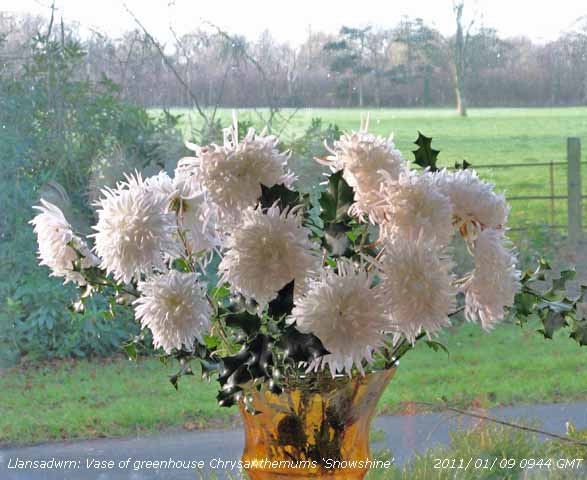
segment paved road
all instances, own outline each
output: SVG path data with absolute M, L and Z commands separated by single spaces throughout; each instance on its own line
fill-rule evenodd
M 183 464 L 196 461 L 204 462 L 202 478 L 209 478 L 212 470 L 221 478 L 227 478 L 226 472 L 230 472 L 230 464 L 221 469 L 217 460 L 234 461 L 239 459 L 243 443 L 243 434 L 241 430 L 234 431 L 178 432 L 156 436 L 121 439 L 101 439 L 85 441 L 56 443 L 0 450 L 0 480 L 115 480 L 119 479 L 142 480 L 193 480 L 197 477 L 192 469 L 182 468 Z M 455 418 L 451 415 L 434 413 L 409 416 L 386 416 L 377 418 L 373 426 L 384 431 L 384 440 L 372 445 L 374 449 L 391 448 L 397 464 L 404 464 L 417 452 L 449 443 L 449 430 L 472 425 L 475 420 L 463 417 Z M 489 414 L 502 419 L 514 419 L 539 420 L 547 431 L 564 433 L 566 421 L 571 420 L 580 428 L 587 428 L 587 403 L 573 403 L 500 408 L 493 410 Z M 15 464 L 17 458 L 21 460 L 72 461 L 68 468 L 42 470 L 8 468 Z M 176 462 L 176 468 L 154 470 L 138 463 L 142 461 L 170 459 Z M 113 468 L 94 468 L 87 465 L 93 460 L 99 462 L 114 461 Z M 119 467 L 119 463 L 129 460 L 128 466 L 124 463 Z

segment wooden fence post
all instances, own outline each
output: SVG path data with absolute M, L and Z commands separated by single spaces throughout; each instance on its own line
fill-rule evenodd
M 567 152 L 568 170 L 567 174 L 568 184 L 568 237 L 571 243 L 575 243 L 580 239 L 582 230 L 582 188 L 581 184 L 580 139 L 575 137 L 567 138 Z

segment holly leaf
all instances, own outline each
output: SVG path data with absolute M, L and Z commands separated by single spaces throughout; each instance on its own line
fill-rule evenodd
M 294 305 L 294 280 L 293 280 L 282 288 L 278 293 L 277 297 L 269 303 L 268 310 L 268 314 L 271 318 L 278 319 L 290 314 Z
M 271 350 L 274 341 L 272 337 L 264 334 L 257 334 L 254 339 L 245 344 L 241 350 L 237 354 L 221 358 L 221 369 L 218 377 L 218 381 L 222 387 L 217 397 L 218 401 L 221 406 L 229 406 L 233 405 L 235 401 L 242 390 L 240 386 L 254 380 L 260 379 L 266 381 L 272 378 L 271 373 L 271 368 L 273 365 L 273 355 Z
M 553 311 L 549 311 L 542 320 L 543 328 L 538 331 L 543 334 L 544 337 L 548 339 L 552 339 L 555 332 L 561 328 L 565 327 L 568 325 L 563 314 L 559 312 Z
M 440 351 L 441 350 L 447 353 L 447 355 L 451 355 L 449 351 L 445 345 L 437 341 L 431 340 L 426 340 L 426 345 L 430 348 L 436 352 Z
M 354 194 L 353 190 L 343 178 L 342 170 L 329 176 L 327 189 L 320 195 L 319 202 L 321 209 L 320 217 L 325 224 L 330 223 L 335 223 L 343 221 L 348 217 L 348 210 L 354 199 Z
M 262 195 L 259 199 L 259 204 L 265 209 L 272 207 L 276 202 L 282 211 L 286 208 L 290 209 L 305 202 L 299 193 L 286 187 L 284 184 L 277 184 L 271 187 L 261 184 Z
M 280 345 L 283 349 L 287 359 L 291 360 L 296 364 L 303 362 L 307 363 L 320 357 L 330 353 L 323 345 L 321 341 L 313 333 L 305 334 L 301 332 L 293 325 L 286 328 L 285 332 L 280 339 Z
M 136 360 L 138 355 L 137 351 L 137 347 L 135 342 L 130 342 L 123 345 L 123 348 L 129 359 L 130 360 Z
M 437 158 L 440 151 L 436 150 L 431 147 L 432 137 L 427 137 L 420 132 L 418 132 L 418 139 L 414 142 L 419 148 L 411 152 L 415 155 L 415 163 L 419 165 L 423 168 L 429 168 L 430 171 L 438 171 L 437 162 Z
M 224 317 L 224 320 L 227 326 L 234 328 L 238 328 L 244 332 L 247 336 L 251 336 L 259 331 L 261 324 L 259 317 L 246 311 L 239 312 L 231 313 Z
M 536 296 L 530 293 L 526 292 L 517 292 L 514 298 L 514 304 L 513 309 L 516 315 L 526 317 L 530 315 L 534 312 L 534 307 L 536 303 Z
M 463 160 L 462 162 L 455 162 L 455 169 L 458 170 L 465 170 L 471 167 L 473 165 L 464 159 Z
M 563 270 L 560 274 L 560 278 L 556 279 L 553 279 L 552 284 L 552 291 L 554 292 L 562 290 L 565 290 L 567 281 L 571 281 L 575 279 L 576 275 L 576 270 Z
M 572 333 L 570 334 L 570 338 L 573 338 L 581 346 L 587 345 L 587 322 L 583 321 L 575 323 Z

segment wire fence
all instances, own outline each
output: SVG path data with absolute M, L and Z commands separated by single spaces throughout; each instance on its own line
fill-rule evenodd
M 587 195 L 583 190 L 582 174 L 583 169 L 587 172 L 587 161 L 580 160 L 580 139 L 570 137 L 567 141 L 567 161 L 536 162 L 478 165 L 473 166 L 481 177 L 496 184 L 498 190 L 504 190 L 508 201 L 511 205 L 510 225 L 512 231 L 523 232 L 539 226 L 559 231 L 572 237 L 580 236 L 584 222 L 582 204 Z

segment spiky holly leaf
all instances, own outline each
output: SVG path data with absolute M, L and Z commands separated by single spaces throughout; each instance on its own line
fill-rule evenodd
M 250 381 L 261 379 L 262 382 L 272 379 L 271 370 L 273 363 L 273 355 L 271 350 L 273 345 L 273 338 L 264 334 L 257 334 L 251 341 L 247 342 L 237 354 L 221 358 L 221 368 L 218 380 L 222 388 L 217 398 L 221 406 L 229 406 L 234 404 L 235 397 L 233 397 L 243 390 L 239 385 L 245 384 Z
M 319 199 L 321 210 L 320 217 L 326 226 L 327 223 L 336 223 L 345 221 L 348 216 L 347 212 L 354 199 L 354 194 L 353 190 L 343 178 L 342 170 L 329 175 L 327 191 L 326 189 L 321 195 Z
M 573 338 L 581 347 L 587 345 L 587 321 L 577 321 L 573 327 L 573 330 L 569 337 Z
M 517 315 L 521 316 L 526 317 L 530 315 L 534 312 L 534 308 L 536 303 L 536 296 L 530 293 L 526 292 L 517 292 L 514 298 L 514 304 L 513 309 Z
M 455 162 L 455 169 L 458 170 L 465 170 L 471 167 L 473 165 L 464 159 L 463 160 L 462 162 Z
M 223 318 L 227 326 L 241 329 L 247 336 L 251 336 L 259 331 L 261 325 L 261 321 L 259 317 L 246 311 L 242 311 L 238 312 L 230 313 Z
M 181 367 L 180 371 L 175 374 L 170 376 L 169 379 L 170 382 L 176 390 L 178 390 L 179 382 L 179 381 L 182 376 L 189 375 L 193 376 L 194 374 L 189 364 L 190 363 L 184 363 Z
M 272 319 L 278 320 L 285 316 L 290 314 L 294 305 L 294 280 L 292 280 L 278 292 L 277 297 L 269 303 L 268 310 L 268 314 Z
M 440 350 L 444 351 L 447 355 L 451 355 L 447 347 L 443 344 L 437 341 L 431 340 L 426 340 L 426 345 L 430 348 L 436 352 L 440 351 Z
M 576 277 L 576 270 L 563 270 L 560 274 L 560 278 L 552 280 L 552 292 L 564 291 L 566 288 L 566 283 L 575 279 Z
M 568 325 L 563 314 L 555 311 L 550 310 L 545 313 L 542 319 L 543 328 L 539 329 L 539 332 L 543 334 L 544 337 L 548 339 L 552 339 L 556 331 Z
M 436 150 L 431 147 L 432 137 L 427 137 L 420 132 L 418 132 L 418 139 L 414 142 L 419 148 L 411 152 L 415 155 L 415 163 L 419 165 L 423 168 L 429 168 L 430 171 L 438 171 L 437 162 L 437 158 L 440 151 Z
M 279 342 L 280 346 L 284 350 L 286 358 L 292 361 L 296 364 L 300 362 L 308 363 L 320 357 L 330 353 L 323 345 L 319 338 L 312 334 L 305 334 L 299 331 L 294 325 L 289 325 L 281 337 Z
M 261 206 L 264 209 L 272 207 L 276 202 L 282 211 L 286 208 L 290 209 L 303 203 L 305 201 L 298 191 L 291 190 L 282 184 L 277 184 L 271 187 L 267 187 L 261 183 L 262 194 L 258 201 Z

